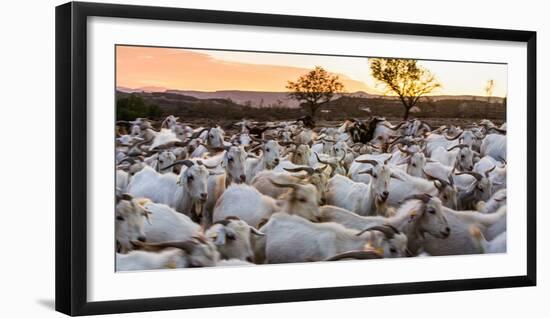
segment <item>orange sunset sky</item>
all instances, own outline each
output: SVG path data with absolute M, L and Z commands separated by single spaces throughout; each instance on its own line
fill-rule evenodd
M 208 91 L 227 90 L 266 91 L 284 92 L 287 81 L 295 79 L 318 65 L 333 73 L 338 74 L 347 92 L 364 91 L 370 93 L 383 94 L 383 88 L 371 77 L 367 58 L 363 57 L 322 56 L 312 55 L 264 53 L 143 47 L 117 46 L 116 53 L 116 87 L 137 88 L 147 88 L 161 91 L 169 89 Z M 434 73 L 443 87 L 432 94 L 435 95 L 485 95 L 484 88 L 487 80 L 492 79 L 496 82 L 493 96 L 505 96 L 507 83 L 507 66 L 500 64 L 430 61 L 418 61 L 424 66 Z

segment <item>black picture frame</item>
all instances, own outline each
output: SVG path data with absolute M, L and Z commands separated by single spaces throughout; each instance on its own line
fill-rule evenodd
M 69 315 L 83 315 L 240 305 L 405 294 L 527 286 L 536 286 L 536 32 L 512 30 L 357 20 L 189 9 L 160 7 L 71 2 L 56 7 L 56 231 L 56 310 Z M 527 226 L 527 275 L 521 276 L 405 283 L 344 287 L 252 292 L 225 294 L 92 302 L 87 302 L 87 229 L 86 218 L 87 196 L 87 81 L 87 18 L 92 16 L 140 19 L 197 22 L 242 25 L 363 32 L 385 34 L 408 35 L 525 42 L 527 46 L 527 170 L 527 204 L 526 208 Z

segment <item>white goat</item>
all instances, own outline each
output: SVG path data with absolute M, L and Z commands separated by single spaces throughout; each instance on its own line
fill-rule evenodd
M 378 251 L 379 255 L 386 257 L 397 257 L 406 255 L 407 237 L 393 228 L 386 226 L 378 226 L 365 231 L 358 232 L 335 223 L 314 223 L 300 217 L 277 212 L 261 230 L 267 235 L 262 240 L 262 244 L 258 244 L 257 251 L 260 255 L 264 249 L 266 263 L 309 262 L 326 260 L 339 254 L 351 251 L 363 251 L 366 247 Z
M 253 187 L 245 185 L 233 185 L 228 188 L 218 201 L 214 210 L 213 221 L 223 220 L 228 217 L 235 216 L 255 227 L 259 227 L 261 223 L 270 218 L 273 213 L 279 211 L 297 215 L 313 221 L 317 221 L 318 211 L 318 195 L 315 186 L 309 184 L 305 184 L 287 183 L 289 184 L 278 183 L 272 180 L 271 182 L 277 186 L 291 189 L 291 191 L 286 193 L 278 201 L 268 196 L 262 194 Z
M 133 177 L 128 187 L 128 192 L 136 197 L 146 197 L 157 203 L 164 203 L 180 212 L 184 213 L 194 218 L 200 216 L 203 204 L 207 198 L 207 179 L 209 175 L 209 171 L 198 161 L 185 160 L 174 164 L 184 164 L 178 177 L 172 173 L 161 175 L 149 167 L 144 168 Z
M 220 258 L 219 254 L 214 244 L 200 237 L 196 237 L 190 240 L 156 243 L 150 243 L 134 242 L 135 246 L 144 250 L 133 251 L 126 255 L 116 254 L 116 271 L 145 270 L 164 269 L 192 267 L 199 267 L 216 266 Z
M 269 140 L 255 148 L 261 148 L 262 152 L 261 157 L 257 158 L 249 158 L 246 160 L 245 167 L 246 180 L 251 181 L 256 174 L 263 170 L 268 169 L 272 169 L 279 164 L 280 158 L 280 148 L 277 142 L 273 140 Z
M 474 254 L 479 253 L 479 246 L 471 239 L 470 226 L 474 225 L 478 227 L 483 231 L 495 224 L 501 219 L 506 217 L 506 208 L 502 209 L 495 213 L 489 214 L 483 214 L 476 211 L 457 211 L 444 207 L 443 212 L 450 228 L 450 235 L 443 245 L 439 240 L 429 236 L 426 236 L 422 243 L 423 248 L 428 254 L 436 256 L 441 255 Z
M 146 223 L 144 226 L 145 237 L 148 242 L 183 241 L 190 239 L 194 236 L 198 235 L 201 230 L 200 226 L 192 221 L 188 216 L 178 212 L 164 204 L 154 203 L 150 202 L 143 205 L 150 213 L 150 222 Z
M 482 156 L 486 156 L 487 155 L 492 157 L 497 160 L 507 160 L 506 152 L 507 139 L 506 135 L 494 134 L 487 134 L 483 140 L 480 147 L 480 151 Z
M 274 172 L 276 171 L 263 171 L 254 177 L 251 183 L 260 193 L 264 194 L 276 199 L 280 197 L 283 193 L 288 192 L 288 189 L 282 188 L 274 185 L 270 180 L 273 180 L 279 183 L 289 183 L 298 182 L 300 178 L 303 183 L 312 183 L 317 189 L 319 205 L 325 201 L 325 196 L 328 185 L 328 178 L 324 171 L 327 166 L 314 169 L 306 166 L 299 166 L 295 168 L 284 169 L 285 173 Z M 306 174 L 297 174 L 302 171 L 306 171 Z M 289 174 L 290 171 L 294 174 Z
M 390 195 L 389 188 L 391 178 L 399 178 L 399 176 L 392 172 L 390 167 L 385 163 L 382 164 L 375 160 L 366 159 L 357 162 L 365 163 L 369 163 L 372 167 L 360 173 L 366 173 L 371 176 L 371 180 L 368 185 L 359 182 L 355 182 L 343 176 L 337 175 L 330 179 L 328 186 L 326 197 L 328 204 L 344 208 L 360 215 L 384 215 L 386 212 L 386 201 Z
M 127 194 L 122 194 L 117 200 L 115 208 L 115 237 L 117 249 L 120 253 L 125 253 L 132 249 L 131 241 L 146 241 L 145 224 L 145 220 L 149 218 L 149 213 L 143 205 L 149 201 L 140 199 L 135 199 L 131 196 Z
M 422 240 L 427 233 L 439 239 L 445 239 L 450 236 L 451 230 L 449 227 L 445 216 L 442 211 L 443 207 L 439 198 L 433 197 L 425 194 L 412 196 L 403 204 L 399 208 L 394 216 L 388 218 L 379 216 L 360 216 L 347 210 L 332 206 L 324 206 L 320 208 L 320 220 L 323 222 L 335 222 L 352 229 L 360 230 L 374 226 L 386 224 L 392 225 L 407 236 L 408 240 L 408 250 L 416 255 L 422 246 Z M 439 241 L 439 244 L 444 245 L 444 242 Z
M 206 232 L 205 236 L 213 242 L 217 247 L 223 259 L 232 259 L 245 260 L 249 262 L 254 262 L 254 254 L 251 245 L 251 234 L 262 236 L 266 235 L 243 221 L 235 217 L 229 217 L 224 220 L 215 222 Z

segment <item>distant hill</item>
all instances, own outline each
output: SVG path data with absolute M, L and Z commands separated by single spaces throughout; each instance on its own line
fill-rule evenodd
M 299 102 L 289 98 L 287 92 L 272 92 L 250 91 L 229 90 L 210 92 L 179 90 L 168 90 L 165 92 L 169 93 L 182 94 L 187 96 L 191 96 L 202 99 L 217 98 L 229 99 L 236 103 L 247 106 L 258 107 L 260 108 L 273 106 L 278 107 L 287 107 L 294 108 L 299 107 Z
M 275 104 L 267 105 L 260 107 L 245 103 L 241 103 L 236 100 L 239 96 L 248 98 L 255 97 L 249 92 L 229 91 L 208 93 L 198 92 L 194 96 L 184 95 L 183 91 L 173 92 L 131 92 L 117 91 L 117 99 L 126 97 L 130 94 L 135 94 L 144 99 L 147 104 L 153 104 L 159 106 L 165 116 L 171 114 L 185 118 L 198 118 L 211 119 L 213 122 L 221 118 L 232 120 L 238 120 L 246 118 L 264 121 L 290 119 L 294 119 L 304 115 L 301 108 Z M 485 118 L 501 120 L 506 120 L 506 106 L 502 103 L 502 99 L 492 98 L 490 104 L 486 98 L 467 96 L 438 96 L 437 98 L 429 97 L 420 101 L 418 105 L 420 112 L 414 113 L 414 117 L 425 118 L 429 117 L 448 118 Z M 362 118 L 374 115 L 396 118 L 400 118 L 403 114 L 404 109 L 399 99 L 362 93 L 355 93 L 342 96 L 324 105 L 317 117 L 328 120 L 337 120 L 356 117 Z M 270 93 L 274 96 L 285 93 Z M 265 92 L 256 92 L 261 96 Z M 227 92 L 237 92 L 232 95 Z
M 137 88 L 117 87 L 118 91 L 126 93 L 160 93 L 175 94 L 193 97 L 200 99 L 227 99 L 234 103 L 241 105 L 260 108 L 271 107 L 279 107 L 298 108 L 300 103 L 295 100 L 290 99 L 287 92 L 244 91 L 236 90 L 227 90 L 208 92 L 204 91 L 186 90 L 167 89 L 162 87 L 149 86 Z M 428 96 L 423 98 L 424 101 L 461 100 L 466 101 L 487 101 L 487 97 L 483 96 L 461 95 L 440 95 L 436 96 Z M 350 93 L 345 93 L 335 97 L 350 97 L 368 99 L 398 100 L 397 96 L 391 96 L 375 95 L 360 91 Z M 503 98 L 497 97 L 492 97 L 490 102 L 497 103 L 502 103 Z

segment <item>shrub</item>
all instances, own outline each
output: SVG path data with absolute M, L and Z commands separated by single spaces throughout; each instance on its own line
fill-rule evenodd
M 161 117 L 162 113 L 161 109 L 157 105 L 151 104 L 147 104 L 141 97 L 136 94 L 130 94 L 128 97 L 124 97 L 117 100 L 116 107 L 116 116 L 117 120 L 134 120 L 140 117 L 144 117 L 152 119 Z

